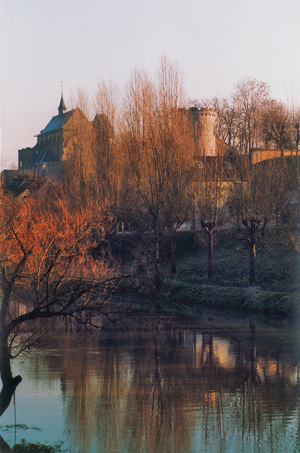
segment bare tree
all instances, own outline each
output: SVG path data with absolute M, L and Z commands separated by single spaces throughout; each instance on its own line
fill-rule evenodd
M 270 101 L 270 89 L 268 84 L 252 78 L 246 78 L 236 84 L 235 90 L 229 98 L 215 98 L 201 102 L 205 105 L 216 109 L 217 114 L 216 127 L 216 136 L 231 147 L 235 148 L 242 154 L 248 155 L 250 163 L 252 151 L 260 146 L 262 142 L 262 131 L 263 115 L 268 109 Z
M 267 146 L 274 146 L 281 151 L 281 156 L 284 156 L 284 148 L 292 148 L 292 140 L 291 125 L 292 121 L 291 114 L 287 108 L 284 104 L 275 100 L 270 101 L 267 110 L 263 113 L 262 120 L 262 138 L 264 139 Z
M 231 147 L 238 147 L 238 141 L 237 118 L 237 109 L 232 99 L 228 98 L 216 98 L 218 97 L 206 101 L 203 103 L 207 106 L 215 109 L 217 113 L 216 122 L 216 137 Z
M 194 142 L 191 129 L 191 123 L 189 115 L 185 111 L 173 110 L 172 120 L 172 125 L 166 138 L 165 146 L 170 146 L 171 148 L 166 181 L 164 190 L 165 194 L 161 214 L 161 221 L 164 233 L 170 245 L 171 259 L 171 274 L 177 273 L 176 258 L 177 237 L 181 227 L 190 219 L 193 207 L 193 192 L 192 190 L 195 165 L 194 160 Z
M 92 119 L 92 103 L 89 96 L 86 91 L 82 88 L 79 87 L 76 91 L 76 93 L 73 93 L 70 98 L 70 104 L 72 109 L 74 109 L 79 108 L 86 118 L 90 120 Z
M 55 319 L 67 317 L 75 322 L 91 325 L 98 323 L 92 317 L 104 312 L 108 317 L 111 309 L 107 303 L 109 297 L 112 293 L 118 279 L 116 271 L 108 265 L 104 258 L 92 259 L 90 254 L 91 248 L 103 238 L 104 231 L 109 227 L 109 222 L 99 204 L 96 214 L 85 206 L 70 209 L 62 193 L 49 184 L 44 187 L 42 192 L 15 199 L 8 195 L 1 194 L 0 243 L 0 370 L 3 387 L 0 397 L 0 415 L 8 405 L 15 388 L 21 381 L 20 377 L 13 378 L 10 364 L 10 360 L 33 343 L 50 329 Z
M 227 200 L 229 191 L 227 179 L 229 175 L 228 174 L 223 158 L 218 156 L 213 158 L 206 158 L 196 172 L 194 186 L 195 191 L 194 196 L 196 212 L 196 217 L 200 223 L 201 229 L 196 235 L 196 240 L 207 248 L 207 275 L 208 279 L 213 278 L 213 252 L 219 230 L 226 222 L 228 211 Z
M 154 232 L 155 276 L 156 285 L 160 284 L 160 242 L 164 228 L 173 235 L 185 219 L 186 214 L 183 209 L 183 200 L 187 200 L 184 193 L 187 188 L 187 174 L 191 166 L 193 155 L 192 143 L 187 137 L 187 126 L 188 116 L 183 114 L 180 109 L 184 104 L 183 88 L 180 73 L 176 65 L 170 64 L 163 56 L 156 81 L 152 81 L 146 73 L 135 71 L 127 90 L 124 106 L 124 124 L 122 136 L 123 153 L 127 156 L 128 167 L 134 195 L 133 199 L 142 218 L 151 223 Z
M 94 170 L 94 164 L 92 160 L 92 135 L 93 131 L 92 127 L 92 123 L 77 106 L 68 124 L 65 141 L 65 153 L 63 165 L 63 180 L 66 187 L 66 195 L 71 195 L 73 205 L 80 206 L 86 204 L 91 194 L 91 177 Z
M 249 160 L 251 163 L 251 158 L 252 150 L 259 148 L 261 141 L 261 130 L 263 114 L 268 106 L 270 98 L 270 89 L 268 84 L 257 80 L 249 78 L 250 79 L 245 79 L 237 83 L 235 90 L 232 96 L 232 101 L 236 114 L 236 125 L 235 125 L 237 133 L 236 137 L 237 141 L 237 147 L 241 153 L 249 156 Z
M 284 180 L 282 168 L 282 162 L 275 160 L 271 160 L 261 162 L 253 166 L 245 165 L 239 171 L 239 175 L 230 181 L 230 192 L 229 197 L 230 209 L 236 226 L 243 234 L 249 245 L 249 281 L 250 285 L 254 284 L 256 280 L 255 265 L 257 252 L 266 244 L 266 230 L 269 225 L 274 224 L 279 210 L 284 205 L 285 190 L 283 184 Z
M 108 196 L 112 206 L 116 213 L 120 201 L 119 198 L 123 162 L 120 155 L 118 145 L 119 123 L 120 93 L 117 87 L 111 82 L 107 83 L 102 81 L 98 83 L 97 91 L 95 96 L 94 105 L 96 113 L 93 124 L 92 158 L 94 171 L 94 178 L 99 186 L 102 196 Z

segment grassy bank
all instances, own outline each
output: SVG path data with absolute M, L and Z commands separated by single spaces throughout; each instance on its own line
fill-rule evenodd
M 256 258 L 256 280 L 255 285 L 249 286 L 249 251 L 247 242 L 232 233 L 225 232 L 214 250 L 214 275 L 212 279 L 207 280 L 207 250 L 196 243 L 192 233 L 182 233 L 179 237 L 177 251 L 177 275 L 171 275 L 167 246 L 163 250 L 163 258 L 161 268 L 162 282 L 160 290 L 155 289 L 152 279 L 151 261 L 145 258 L 147 247 L 144 243 L 143 259 L 137 258 L 136 246 L 138 242 L 134 236 L 128 235 L 119 238 L 118 249 L 123 268 L 133 273 L 128 285 L 123 290 L 123 295 L 132 298 L 135 304 L 143 310 L 157 310 L 162 312 L 166 310 L 189 311 L 200 314 L 204 310 L 212 311 L 221 310 L 227 312 L 234 311 L 244 315 L 251 314 L 283 320 L 292 320 L 298 317 L 300 304 L 299 297 L 300 292 L 299 265 L 299 254 L 275 240 L 269 242 L 268 246 L 259 251 Z

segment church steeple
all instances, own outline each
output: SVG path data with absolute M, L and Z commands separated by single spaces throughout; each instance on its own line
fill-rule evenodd
M 63 94 L 61 94 L 61 98 L 60 103 L 58 108 L 58 112 L 59 116 L 63 115 L 67 110 L 67 108 L 64 101 L 63 96 Z

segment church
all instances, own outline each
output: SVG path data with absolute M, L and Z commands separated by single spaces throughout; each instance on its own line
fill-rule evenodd
M 62 94 L 58 110 L 58 115 L 54 116 L 45 127 L 37 136 L 37 142 L 35 146 L 31 148 L 29 147 L 18 150 L 18 165 L 19 173 L 25 175 L 32 177 L 55 176 L 60 176 L 62 169 L 62 164 L 68 154 L 68 152 L 74 145 L 80 129 L 85 130 L 85 135 L 89 135 L 94 122 L 89 121 L 83 113 L 78 107 L 68 112 Z

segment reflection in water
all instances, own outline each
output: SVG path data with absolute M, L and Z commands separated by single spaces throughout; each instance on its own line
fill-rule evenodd
M 166 323 L 159 329 L 149 332 L 98 334 L 91 336 L 66 335 L 57 337 L 49 344 L 39 348 L 23 362 L 23 382 L 29 380 L 48 385 L 49 399 L 57 381 L 61 406 L 57 405 L 57 411 L 63 413 L 65 426 L 56 427 L 65 437 L 74 451 L 83 453 L 102 452 L 151 452 L 155 453 L 176 452 L 269 452 L 298 451 L 300 437 L 299 398 L 299 358 L 296 339 L 283 332 L 255 331 L 255 326 L 249 326 L 245 329 L 189 326 Z M 22 383 L 19 388 L 19 405 L 22 404 Z

